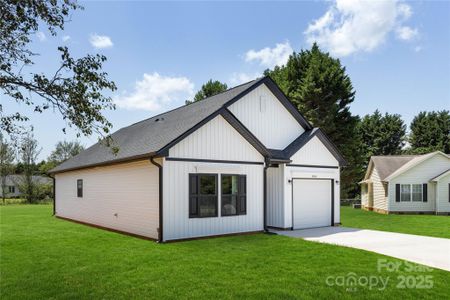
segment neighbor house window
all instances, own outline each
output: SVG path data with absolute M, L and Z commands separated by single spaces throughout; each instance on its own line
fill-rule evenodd
M 217 174 L 189 174 L 189 218 L 214 217 L 218 217 L 218 203 L 217 180 Z
M 402 202 L 411 201 L 411 185 L 409 184 L 402 184 L 400 187 L 400 191 L 401 191 L 400 195 L 400 199 Z
M 78 179 L 77 182 L 77 197 L 81 197 L 79 198 L 83 197 L 83 181 L 82 179 Z
M 424 196 L 425 191 L 424 190 L 424 185 L 422 184 L 401 184 L 400 187 L 400 201 L 405 202 L 413 201 L 414 202 L 426 202 L 426 200 Z
M 11 193 L 15 193 L 15 186 L 8 186 L 8 192 Z
M 241 215 L 246 214 L 246 175 L 233 175 L 221 174 L 221 215 L 224 216 Z
M 422 188 L 422 184 L 412 184 L 412 201 L 418 202 L 422 202 L 423 196 Z

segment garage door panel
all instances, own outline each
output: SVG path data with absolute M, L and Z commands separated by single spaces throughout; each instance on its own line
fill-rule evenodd
M 294 179 L 293 182 L 293 225 L 294 229 L 298 229 L 318 227 L 327 226 L 331 226 L 332 210 L 332 193 L 331 180 L 324 180 Z

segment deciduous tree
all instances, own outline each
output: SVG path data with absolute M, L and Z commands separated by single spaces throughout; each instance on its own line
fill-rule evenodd
M 200 101 L 208 97 L 210 97 L 225 91 L 227 90 L 227 84 L 223 83 L 219 81 L 213 81 L 211 78 L 207 83 L 203 84 L 201 88 L 195 95 L 193 101 L 186 100 L 186 104 L 189 104 L 195 102 Z
M 90 55 L 79 58 L 74 58 L 66 46 L 58 46 L 60 66 L 55 70 L 50 72 L 32 72 L 30 66 L 35 65 L 34 58 L 39 54 L 32 51 L 30 46 L 33 36 L 41 30 L 46 30 L 54 36 L 63 29 L 72 11 L 82 8 L 75 0 L 35 1 L 0 0 L 0 88 L 5 100 L 32 107 L 35 113 L 42 113 L 49 109 L 59 112 L 67 125 L 77 129 L 77 134 L 89 135 L 93 133 L 107 136 L 112 124 L 107 120 L 102 111 L 115 108 L 111 98 L 104 95 L 103 91 L 114 91 L 116 87 L 113 81 L 109 80 L 106 72 L 102 70 L 106 57 L 100 54 Z M 20 111 L 14 111 L 6 112 L 4 106 L 0 103 L 0 129 L 12 136 L 25 131 L 22 123 L 29 120 L 29 116 Z
M 15 157 L 14 149 L 5 138 L 1 132 L 0 135 L 0 178 L 1 182 L 2 200 L 4 205 L 5 203 L 6 194 L 8 193 L 6 183 L 7 176 L 12 174 L 14 168 L 13 164 Z

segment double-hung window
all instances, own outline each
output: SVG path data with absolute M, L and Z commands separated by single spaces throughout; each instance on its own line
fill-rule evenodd
M 235 175 L 221 174 L 221 215 L 224 216 L 242 215 L 246 214 L 246 175 Z
M 407 202 L 411 201 L 411 185 L 409 184 L 401 184 L 400 189 L 400 201 L 403 202 Z
M 411 202 L 409 201 L 418 202 L 423 202 L 424 200 L 424 189 L 423 184 L 401 184 L 400 187 L 400 201 L 403 202 Z
M 218 201 L 217 174 L 189 174 L 189 218 L 218 217 Z
M 423 185 L 421 184 L 412 184 L 412 201 L 417 202 L 422 202 L 423 200 Z

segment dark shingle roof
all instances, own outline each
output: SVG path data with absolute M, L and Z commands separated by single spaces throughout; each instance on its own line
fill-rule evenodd
M 397 156 L 394 155 L 390 156 L 372 156 L 371 158 L 374 164 L 374 167 L 377 169 L 380 180 L 384 180 L 390 175 L 404 165 L 413 159 L 421 155 L 401 155 Z
M 225 104 L 261 81 L 261 78 L 238 86 L 216 95 L 208 98 L 204 100 L 180 107 L 123 128 L 112 134 L 113 142 L 113 146 L 119 147 L 119 151 L 115 156 L 110 148 L 101 143 L 97 143 L 83 151 L 76 156 L 66 161 L 49 172 L 53 173 L 85 167 L 139 158 L 149 157 L 215 112 L 222 108 Z

